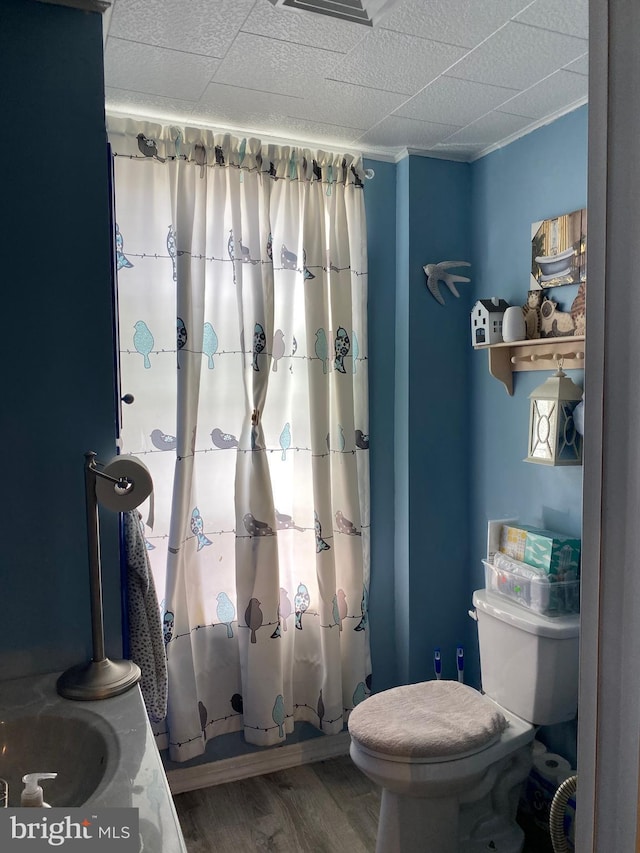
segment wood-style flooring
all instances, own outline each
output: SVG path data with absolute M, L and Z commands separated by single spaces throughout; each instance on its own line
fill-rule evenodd
M 227 784 L 175 795 L 174 800 L 189 853 L 249 853 L 267 851 L 275 853 L 369 853 L 374 851 L 381 792 L 353 764 L 348 755 Z
M 175 795 L 174 800 L 189 853 L 324 853 L 374 853 L 381 791 L 355 767 L 348 755 L 239 781 Z M 548 835 L 523 822 L 527 837 L 523 853 L 551 853 L 552 849 Z

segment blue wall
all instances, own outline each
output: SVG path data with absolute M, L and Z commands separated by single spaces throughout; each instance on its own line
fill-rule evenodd
M 1 577 L 3 622 L 0 646 L 0 679 L 58 670 L 89 658 L 91 646 L 83 468 L 85 451 L 92 450 L 109 459 L 115 448 L 112 318 L 110 277 L 111 259 L 100 15 L 26 0 L 2 0 L 0 11 L 0 79 L 4 81 L 2 105 L 8 161 L 3 173 L 3 335 L 6 355 L 3 369 L 2 444 L 4 452 Z M 119 650 L 119 576 L 114 515 L 104 524 L 106 613 L 112 651 Z
M 427 290 L 424 264 L 447 259 L 469 260 L 471 250 L 470 165 L 422 157 L 406 157 L 396 165 L 373 163 L 377 176 L 365 185 L 369 254 L 369 324 L 371 387 L 372 577 L 370 607 L 374 691 L 432 676 L 433 647 L 442 646 L 445 676 L 455 675 L 455 646 L 462 642 L 466 613 L 463 601 L 468 562 L 468 442 L 466 436 L 469 413 L 467 348 L 459 341 L 459 330 L 466 327 L 466 299 L 457 300 L 445 289 L 446 308 L 438 304 Z
M 587 206 L 587 108 L 583 107 L 472 164 L 472 205 L 474 269 L 474 299 L 499 295 L 512 304 L 524 304 L 528 288 L 530 261 L 530 223 Z M 522 462 L 527 453 L 529 394 L 551 371 L 515 373 L 513 398 L 508 396 L 502 384 L 489 375 L 485 353 L 470 351 L 471 428 L 469 432 L 471 451 L 470 479 L 471 509 L 471 560 L 468 578 L 468 594 L 484 582 L 481 559 L 486 553 L 486 527 L 487 519 L 518 516 L 522 521 L 581 535 L 582 467 L 554 468 Z M 577 291 L 570 286 L 553 289 L 552 297 L 567 311 Z M 471 673 L 477 681 L 477 651 L 470 656 Z M 573 380 L 583 386 L 583 371 L 568 371 Z M 473 648 L 477 632 L 470 630 L 468 644 Z

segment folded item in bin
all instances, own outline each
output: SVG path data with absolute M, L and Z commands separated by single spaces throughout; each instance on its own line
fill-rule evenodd
M 531 566 L 521 561 L 515 559 L 498 550 L 494 556 L 493 562 L 496 568 L 509 571 L 523 578 L 539 580 L 544 583 L 550 582 L 549 575 L 543 570 Z
M 493 562 L 496 568 L 508 571 L 521 577 L 536 581 L 542 583 L 553 583 L 559 580 L 556 575 L 550 575 L 543 569 L 532 566 L 524 562 L 515 559 L 498 550 L 494 556 Z M 564 580 L 568 581 L 578 579 L 576 570 L 565 573 Z

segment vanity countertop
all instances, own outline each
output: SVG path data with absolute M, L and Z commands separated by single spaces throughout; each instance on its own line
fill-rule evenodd
M 119 696 L 99 701 L 74 701 L 63 698 L 56 693 L 57 674 L 47 674 L 0 682 L 0 719 L 8 719 L 43 715 L 86 716 L 85 712 L 97 715 L 113 732 L 113 741 L 116 760 L 97 788 L 83 804 L 98 807 L 132 807 L 138 810 L 141 841 L 140 853 L 186 853 L 186 848 L 167 780 L 148 719 L 138 685 Z M 107 756 L 107 762 L 113 761 L 113 756 Z

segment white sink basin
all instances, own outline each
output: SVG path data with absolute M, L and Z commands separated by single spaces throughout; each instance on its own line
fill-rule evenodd
M 93 796 L 99 787 L 107 783 L 114 773 L 119 761 L 119 746 L 116 734 L 106 721 L 96 714 L 82 708 L 71 708 L 67 714 L 45 712 L 12 719 L 3 714 L 0 718 L 0 777 L 8 783 L 9 806 L 20 807 L 20 796 L 23 789 L 22 778 L 26 773 L 57 772 L 57 779 L 42 781 L 45 802 L 52 806 L 65 807 L 80 806 Z

